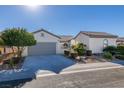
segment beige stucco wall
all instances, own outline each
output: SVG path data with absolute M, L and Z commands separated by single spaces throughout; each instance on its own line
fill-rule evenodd
M 90 37 L 83 34 L 79 34 L 75 39 L 75 43 L 77 40 L 78 43 L 82 43 L 86 45 L 87 47 L 87 49 L 92 50 L 93 53 L 102 53 L 103 47 L 103 43 L 104 39 L 107 39 L 108 41 L 108 46 L 112 46 L 111 45 L 113 46 L 117 46 L 116 42 L 117 38 L 90 38 Z
M 58 54 L 64 54 L 64 51 L 70 49 L 68 48 L 63 48 L 63 46 L 64 42 L 62 42 L 58 44 L 60 49 L 58 50 Z M 68 42 L 67 41 L 67 43 L 68 43 Z
M 25 47 L 24 52 L 23 50 L 22 56 L 28 56 L 28 47 Z
M 60 48 L 61 50 L 59 42 L 59 38 L 56 37 L 43 31 L 40 32 L 36 33 L 34 33 L 35 40 L 37 40 L 37 44 L 39 42 L 56 42 L 56 52 L 57 54 L 62 52 L 61 51 Z M 26 47 L 23 53 L 23 56 L 27 56 L 28 54 L 28 48 Z M 43 35 L 45 36 L 41 36 L 41 33 L 45 34 Z
M 83 34 L 79 34 L 75 39 L 78 43 L 82 43 L 86 45 L 88 50 L 89 48 L 89 37 Z
M 89 41 L 89 49 L 92 50 L 93 53 L 102 53 L 103 47 L 104 49 L 103 45 L 103 41 L 106 39 L 108 40 L 108 46 L 116 46 L 117 45 L 116 42 L 117 39 L 116 38 L 90 38 Z

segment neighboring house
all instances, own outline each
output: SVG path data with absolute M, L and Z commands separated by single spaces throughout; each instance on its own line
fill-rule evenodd
M 64 50 L 68 50 L 70 48 L 71 44 L 71 42 L 70 42 L 73 38 L 73 36 L 71 35 L 60 35 L 60 39 L 61 37 L 60 41 L 61 51 L 61 53 L 64 53 Z
M 26 47 L 25 51 L 23 53 L 24 56 L 28 56 L 29 54 L 29 56 L 42 55 L 57 54 L 62 54 L 64 53 L 64 49 L 67 49 L 69 46 L 69 40 L 72 39 L 72 36 L 58 36 L 54 34 L 43 29 L 33 32 L 33 34 L 37 43 L 36 45 L 30 47 Z
M 103 32 L 96 32 L 86 31 L 82 31 L 78 33 L 74 39 L 75 41 L 76 42 L 85 44 L 87 49 L 90 50 L 92 50 L 92 53 L 102 53 L 103 48 L 107 46 L 116 46 L 117 45 L 116 42 L 118 36 Z
M 124 37 L 119 37 L 116 42 L 118 46 L 119 45 L 124 45 Z

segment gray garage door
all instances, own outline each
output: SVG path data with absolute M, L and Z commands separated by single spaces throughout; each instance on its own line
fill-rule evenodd
M 53 43 L 49 42 L 51 43 L 38 43 L 34 46 L 29 47 L 28 50 L 28 55 L 31 56 L 43 55 L 47 55 L 56 54 L 56 43 L 52 42 Z

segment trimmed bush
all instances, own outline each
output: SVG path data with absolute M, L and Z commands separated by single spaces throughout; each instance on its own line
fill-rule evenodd
M 108 52 L 112 54 L 113 55 L 117 54 L 116 53 L 117 48 L 114 46 L 108 46 L 102 50 L 104 51 L 102 52 Z
M 115 58 L 119 59 L 124 60 L 124 55 L 116 55 Z
M 124 46 L 117 46 L 117 50 L 118 54 L 123 55 L 124 55 Z
M 109 59 L 112 60 L 112 54 L 108 52 L 104 52 L 103 56 L 105 59 Z

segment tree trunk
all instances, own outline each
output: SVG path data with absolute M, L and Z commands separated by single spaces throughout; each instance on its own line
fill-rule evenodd
M 17 47 L 18 52 L 17 50 L 17 56 L 20 57 L 20 49 L 21 48 Z
M 6 48 L 4 46 L 4 54 L 6 54 Z
M 19 46 L 18 48 L 17 46 L 18 50 L 17 54 L 20 59 L 22 56 L 22 50 Z
M 12 48 L 11 46 L 12 52 L 14 55 L 15 58 L 15 54 L 13 46 Z

